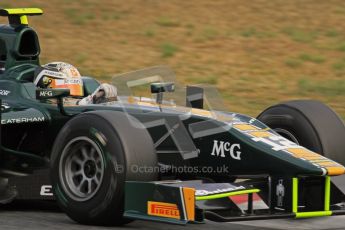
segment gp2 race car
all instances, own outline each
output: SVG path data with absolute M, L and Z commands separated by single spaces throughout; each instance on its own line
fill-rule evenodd
M 33 82 L 35 69 L 39 66 L 40 48 L 37 33 L 28 26 L 27 15 L 42 15 L 42 10 L 34 8 L 21 9 L 1 9 L 0 14 L 9 18 L 9 25 L 0 25 L 0 66 L 1 132 L 0 173 L 1 177 L 0 202 L 5 203 L 22 199 L 53 199 L 70 218 L 82 224 L 103 225 L 120 225 L 138 219 L 180 224 L 203 223 L 205 219 L 221 222 L 260 219 L 285 218 L 301 218 L 344 214 L 345 168 L 345 124 L 336 113 L 321 102 L 306 100 L 285 102 L 267 108 L 256 118 L 236 113 L 215 109 L 221 102 L 211 103 L 217 97 L 206 88 L 187 86 L 184 93 L 177 93 L 177 87 L 171 80 L 172 70 L 160 66 L 132 72 L 114 77 L 113 82 L 118 88 L 119 95 L 116 100 L 85 106 L 66 106 L 63 99 L 69 96 L 69 89 L 38 89 Z M 85 97 L 100 85 L 94 78 L 83 77 Z M 176 97 L 183 95 L 184 106 L 178 105 Z M 138 91 L 140 95 L 134 95 L 134 91 Z

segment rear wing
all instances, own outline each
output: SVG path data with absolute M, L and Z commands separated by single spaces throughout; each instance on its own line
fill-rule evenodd
M 0 9 L 0 16 L 8 17 L 9 25 L 0 25 L 0 74 L 4 73 L 9 68 L 23 64 L 28 64 L 39 65 L 39 59 L 40 49 L 38 35 L 33 29 L 29 27 L 28 22 L 28 16 L 42 15 L 43 11 L 38 8 L 17 8 L 13 9 Z
M 15 8 L 13 9 L 0 9 L 0 16 L 7 16 L 8 18 L 10 26 L 11 25 L 17 26 L 18 25 L 28 25 L 28 20 L 27 16 L 43 15 L 43 11 L 41 9 L 37 8 Z

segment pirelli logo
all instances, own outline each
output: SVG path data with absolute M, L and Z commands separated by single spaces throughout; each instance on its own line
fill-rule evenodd
M 180 213 L 176 204 L 159 202 L 148 201 L 148 206 L 147 204 L 148 210 L 148 215 L 163 217 L 178 219 L 180 219 Z

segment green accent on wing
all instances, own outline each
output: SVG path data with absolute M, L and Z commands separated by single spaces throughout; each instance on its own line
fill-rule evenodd
M 306 218 L 315 217 L 330 216 L 332 215 L 332 211 L 313 211 L 311 212 L 302 212 L 296 213 L 296 218 Z
M 260 190 L 258 189 L 250 189 L 248 190 L 243 190 L 239 191 L 229 192 L 218 194 L 202 196 L 196 196 L 196 198 L 195 198 L 197 201 L 204 200 L 218 199 L 220 198 L 232 196 L 245 194 L 256 193 L 260 192 Z
M 322 211 L 301 212 L 298 212 L 298 178 L 293 178 L 292 185 L 292 190 L 293 188 L 292 195 L 292 212 L 294 212 L 296 216 L 296 218 L 306 218 L 315 217 L 330 216 L 332 215 L 332 211 L 330 211 L 330 196 L 331 180 L 329 176 L 325 176 L 325 189 L 324 206 L 324 210 Z
M 324 210 L 326 211 L 330 211 L 330 195 L 331 181 L 330 176 L 326 176 L 325 179 L 325 193 Z
M 293 178 L 292 181 L 292 212 L 297 213 L 298 211 L 298 178 Z

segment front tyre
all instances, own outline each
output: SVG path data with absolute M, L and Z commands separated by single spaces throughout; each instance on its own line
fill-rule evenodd
M 120 225 L 129 221 L 123 218 L 124 185 L 126 180 L 130 180 L 149 181 L 157 179 L 157 175 L 154 173 L 139 174 L 131 171 L 129 167 L 133 165 L 154 167 L 157 162 L 152 140 L 148 132 L 137 119 L 119 112 L 107 111 L 99 111 L 81 114 L 70 120 L 62 129 L 56 139 L 53 149 L 51 159 L 51 175 L 53 186 L 53 191 L 59 205 L 68 216 L 79 223 L 91 225 Z
M 296 100 L 282 103 L 269 107 L 256 118 L 264 123 L 284 137 L 298 144 L 338 162 L 345 165 L 345 143 L 344 139 L 345 135 L 345 127 L 344 123 L 334 111 L 324 104 L 318 101 L 308 100 Z

